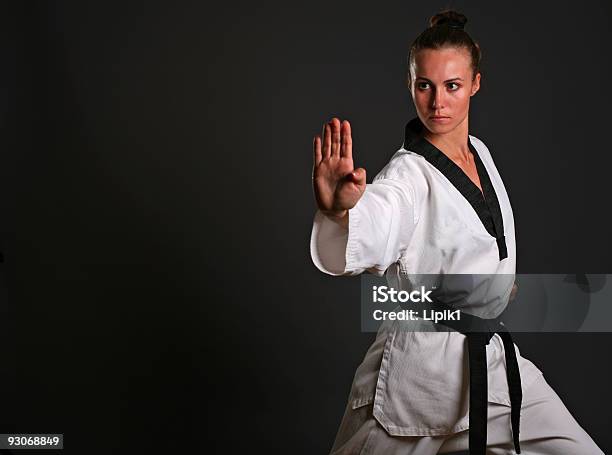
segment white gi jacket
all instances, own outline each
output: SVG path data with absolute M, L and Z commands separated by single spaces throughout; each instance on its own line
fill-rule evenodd
M 366 188 L 362 198 L 349 212 L 348 231 L 317 211 L 311 235 L 311 257 L 317 268 L 330 275 L 356 275 L 366 271 L 380 276 L 385 275 L 389 281 L 407 280 L 415 274 L 500 274 L 506 277 L 506 291 L 496 300 L 473 299 L 467 311 L 487 319 L 498 316 L 507 304 L 515 272 L 516 257 L 514 223 L 509 198 L 487 147 L 475 136 L 468 137 L 486 199 L 459 167 L 425 139 L 415 139 L 422 125 L 416 118 L 407 125 L 404 145 Z M 373 402 L 373 414 L 389 434 L 401 436 L 430 436 L 452 434 L 469 428 L 469 373 L 466 337 L 458 332 L 430 332 L 397 330 L 392 322 L 382 326 L 355 375 L 349 398 L 354 409 Z M 486 348 L 488 371 L 488 401 L 510 406 L 503 348 L 500 337 L 496 334 Z M 523 391 L 542 373 L 533 363 L 522 357 L 516 347 Z

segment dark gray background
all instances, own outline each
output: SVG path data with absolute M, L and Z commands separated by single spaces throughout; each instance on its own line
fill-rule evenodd
M 158 447 L 172 453 L 326 453 L 335 435 L 355 370 L 373 337 L 359 332 L 359 278 L 332 278 L 317 271 L 309 258 L 309 237 L 315 208 L 311 188 L 311 140 L 333 114 L 353 122 L 355 164 L 367 168 L 370 181 L 402 143 L 404 124 L 415 115 L 404 81 L 408 46 L 434 13 L 449 4 L 469 16 L 468 29 L 483 47 L 482 91 L 472 100 L 471 132 L 487 143 L 508 189 L 515 212 L 520 273 L 611 273 L 609 199 L 610 9 L 609 2 L 387 2 L 318 2 L 261 4 L 254 2 L 43 2 L 2 2 L 2 77 L 1 228 L 8 296 L 3 305 L 1 374 L 5 384 L 0 415 L 1 432 L 64 432 L 67 453 L 135 453 Z M 517 334 L 522 354 L 538 365 L 574 415 L 605 452 L 612 449 L 612 400 L 608 392 L 611 337 L 606 334 Z

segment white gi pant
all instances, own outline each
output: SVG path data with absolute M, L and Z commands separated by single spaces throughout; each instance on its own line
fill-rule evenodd
M 604 453 L 580 426 L 569 412 L 559 397 L 549 385 L 541 374 L 523 393 L 520 423 L 520 442 L 521 454 L 528 455 L 600 455 Z M 468 430 L 453 434 L 432 437 L 426 436 L 390 436 L 372 415 L 373 402 L 353 410 L 349 401 L 330 455 L 368 455 L 372 454 L 397 455 L 420 455 L 449 454 L 455 452 L 468 450 Z M 496 455 L 515 454 L 511 433 L 510 412 L 511 408 L 505 405 L 488 402 L 487 454 Z

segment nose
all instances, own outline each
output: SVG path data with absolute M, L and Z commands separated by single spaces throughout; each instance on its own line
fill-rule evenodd
M 443 90 L 441 90 L 435 89 L 432 98 L 432 109 L 436 110 L 440 110 L 444 108 L 444 102 L 443 98 L 444 94 Z

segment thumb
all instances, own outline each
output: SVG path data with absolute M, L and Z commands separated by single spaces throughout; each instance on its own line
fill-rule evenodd
M 363 168 L 358 168 L 354 170 L 349 174 L 351 181 L 360 186 L 365 184 L 366 182 L 366 170 Z

